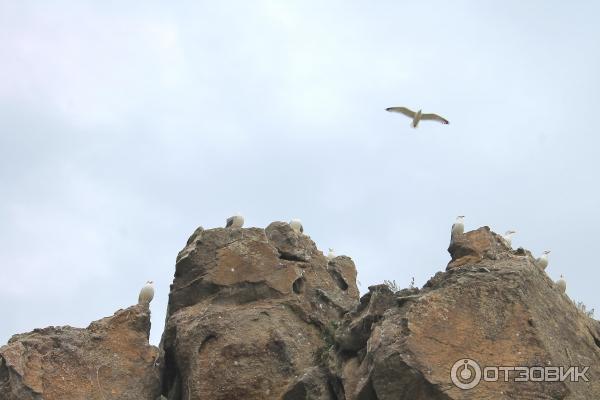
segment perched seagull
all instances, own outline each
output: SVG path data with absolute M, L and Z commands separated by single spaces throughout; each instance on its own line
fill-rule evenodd
M 147 282 L 144 286 L 140 291 L 138 299 L 138 304 L 149 304 L 152 300 L 154 296 L 154 292 L 153 281 L 147 281 Z
M 545 250 L 542 255 L 538 258 L 536 259 L 535 264 L 543 270 L 545 270 L 548 265 L 548 255 L 550 252 L 550 250 Z
M 417 128 L 418 125 L 421 120 L 431 120 L 440 122 L 444 124 L 449 124 L 449 121 L 442 117 L 436 114 L 429 113 L 423 114 L 421 110 L 415 112 L 407 108 L 403 107 L 390 107 L 385 110 L 389 112 L 395 112 L 403 114 L 413 120 L 412 123 L 413 128 Z
M 336 257 L 336 255 L 333 248 L 329 248 L 328 251 L 327 257 L 330 261 L 331 260 Z
M 240 228 L 243 226 L 244 222 L 244 217 L 238 211 L 238 213 L 226 219 L 226 228 Z
M 512 236 L 517 232 L 513 230 L 508 230 L 510 231 L 506 231 L 505 233 L 502 237 L 507 244 L 510 249 L 512 246 Z
M 564 294 L 566 291 L 566 281 L 564 280 L 563 275 L 560 275 L 560 279 L 556 282 L 556 287 L 559 292 Z
M 289 223 L 290 227 L 298 234 L 304 233 L 303 232 L 303 227 L 300 219 L 292 219 Z
M 464 233 L 464 216 L 458 216 L 455 222 L 452 226 L 451 233 L 451 238 L 455 238 L 455 235 L 460 235 Z

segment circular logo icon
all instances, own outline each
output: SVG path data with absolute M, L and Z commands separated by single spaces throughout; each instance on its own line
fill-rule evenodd
M 481 368 L 476 361 L 469 359 L 461 359 L 454 364 L 451 370 L 451 379 L 455 386 L 464 390 L 468 390 L 473 388 L 478 385 L 481 380 L 482 374 Z

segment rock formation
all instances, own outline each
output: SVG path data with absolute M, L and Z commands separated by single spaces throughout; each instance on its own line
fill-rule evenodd
M 454 240 L 449 249 L 452 256 L 447 272 L 439 272 L 420 290 L 404 290 L 394 293 L 383 285 L 371 287 L 356 309 L 346 315 L 336 334 L 336 349 L 331 368 L 343 384 L 346 399 L 378 400 L 523 399 L 600 399 L 600 323 L 580 313 L 568 297 L 557 292 L 545 272 L 536 267 L 530 253 L 522 249 L 511 251 L 497 235 L 485 227 L 464 234 Z M 456 361 L 466 358 L 473 359 L 481 366 L 590 366 L 587 382 L 513 382 L 482 382 L 470 390 L 459 389 L 451 381 L 450 372 Z
M 581 312 L 566 295 L 560 292 L 526 249 L 509 249 L 501 237 L 485 227 L 453 237 L 449 250 L 452 258 L 444 272 L 439 272 L 420 289 L 411 288 L 394 291 L 388 285 L 374 285 L 359 300 L 354 263 L 345 255 L 328 260 L 308 236 L 293 231 L 287 223 L 275 222 L 265 228 L 196 230 L 177 258 L 160 352 L 148 344 L 149 314 L 142 306 L 135 306 L 90 325 L 87 329 L 49 328 L 15 336 L 0 351 L 0 399 L 144 399 L 195 400 L 244 399 L 313 400 L 596 399 L 600 398 L 600 323 Z M 472 359 L 480 366 L 520 367 L 524 366 L 549 367 L 589 366 L 586 375 L 590 382 L 515 382 L 514 370 L 507 381 L 482 381 L 469 390 L 459 389 L 451 379 L 452 366 L 464 359 Z
M 266 228 L 197 230 L 177 258 L 175 277 L 171 288 L 167 321 L 162 343 L 165 354 L 163 393 L 168 399 L 306 399 L 334 399 L 327 372 L 320 364 L 319 358 L 332 346 L 333 330 L 344 314 L 357 305 L 359 294 L 356 285 L 356 269 L 348 257 L 337 257 L 330 261 L 319 251 L 309 237 L 293 231 L 288 223 L 274 222 Z
M 160 395 L 159 353 L 157 348 L 148 344 L 148 337 L 150 329 L 150 314 L 147 307 L 140 305 L 117 311 L 114 315 L 92 323 L 85 329 L 67 327 L 51 327 L 13 336 L 6 346 L 0 347 L 0 400 L 106 400 L 110 399 L 137 400 L 145 399 L 154 400 Z

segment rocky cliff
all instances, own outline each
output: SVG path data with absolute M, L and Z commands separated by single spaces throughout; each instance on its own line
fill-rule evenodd
M 485 227 L 459 236 L 449 248 L 452 258 L 445 272 L 439 272 L 420 290 L 402 290 L 395 293 L 385 286 L 371 287 L 369 293 L 362 297 L 359 306 L 345 316 L 342 324 L 336 332 L 336 347 L 331 368 L 343 383 L 346 399 L 410 399 L 415 400 L 486 399 L 600 399 L 600 323 L 581 313 L 567 296 L 559 292 L 543 270 L 537 267 L 530 253 L 522 249 L 512 251 L 500 237 Z M 509 372 L 508 383 L 500 372 L 498 381 L 490 382 L 483 380 L 471 389 L 460 389 L 450 380 L 453 365 L 462 359 L 472 359 L 481 367 L 532 367 L 589 366 L 588 382 L 563 382 L 515 381 L 516 371 Z
M 356 285 L 356 270 L 350 258 L 339 257 L 329 262 L 307 236 L 295 233 L 287 223 L 275 222 L 265 229 L 229 229 L 197 230 L 178 256 L 174 281 L 171 287 L 167 320 L 162 344 L 165 354 L 163 393 L 168 399 L 258 399 L 330 398 L 328 371 L 319 364 L 319 357 L 331 344 L 332 331 L 344 315 L 356 305 L 359 295 Z
M 85 329 L 66 327 L 51 327 L 13 336 L 7 345 L 0 348 L 0 400 L 55 400 L 84 399 L 95 400 L 118 399 L 155 399 L 160 392 L 159 349 L 148 344 L 148 336 L 150 329 L 150 314 L 146 306 L 133 306 L 127 309 L 117 311 L 114 315 L 92 323 Z
M 0 351 L 0 399 L 215 399 L 347 400 L 526 399 L 600 399 L 600 324 L 580 311 L 566 295 L 562 294 L 526 250 L 508 248 L 502 239 L 485 227 L 456 237 L 450 247 L 451 260 L 444 272 L 439 272 L 422 288 L 394 290 L 386 285 L 373 286 L 360 299 L 356 284 L 356 269 L 351 259 L 343 256 L 328 260 L 307 236 L 293 231 L 287 223 L 275 222 L 265 228 L 196 230 L 178 256 L 160 352 L 148 344 L 149 310 L 136 305 L 90 325 L 87 329 L 49 328 L 15 336 Z M 532 374 L 526 382 L 515 381 L 527 366 L 547 374 L 550 369 L 571 366 L 590 367 L 584 372 L 587 381 L 541 382 Z M 499 370 L 490 367 L 505 367 L 506 375 L 494 382 L 483 374 Z M 472 384 L 477 377 L 480 383 L 465 389 L 457 386 Z

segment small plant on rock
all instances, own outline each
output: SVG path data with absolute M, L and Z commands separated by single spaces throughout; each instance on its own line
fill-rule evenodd
M 332 321 L 329 325 L 324 325 L 322 332 L 322 338 L 325 343 L 324 346 L 318 349 L 315 354 L 317 361 L 323 365 L 326 365 L 329 359 L 329 351 L 335 347 L 335 332 L 340 324 L 336 321 Z
M 577 302 L 576 305 L 577 309 L 590 318 L 594 318 L 594 309 L 587 310 L 587 309 L 586 305 L 582 302 Z
M 394 293 L 400 290 L 400 289 L 395 281 L 396 280 L 384 280 L 384 284 Z

